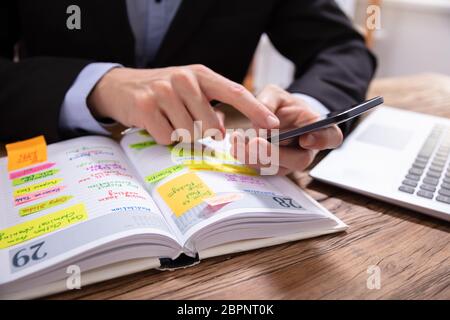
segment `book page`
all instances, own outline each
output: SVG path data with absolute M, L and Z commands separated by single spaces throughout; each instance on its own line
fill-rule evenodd
M 155 203 L 140 182 L 119 145 L 111 139 L 103 137 L 83 137 L 47 146 L 48 160 L 13 172 L 7 172 L 7 158 L 0 159 L 0 201 L 3 210 L 0 216 L 0 263 L 2 267 L 0 283 L 22 276 L 51 265 L 94 247 L 137 233 L 148 233 L 164 235 L 168 238 L 175 239 Z
M 275 214 L 277 219 L 306 220 L 316 218 L 324 213 L 309 204 L 306 197 L 295 199 L 281 189 L 276 187 L 265 177 L 259 176 L 254 170 L 239 163 L 229 153 L 229 139 L 220 142 L 209 139 L 202 140 L 200 146 L 195 145 L 189 150 L 181 150 L 177 147 L 157 145 L 145 130 L 125 136 L 121 142 L 122 147 L 169 223 L 178 230 L 178 235 L 186 241 L 195 233 L 207 226 L 234 215 L 255 213 L 253 217 L 264 214 L 267 216 Z M 307 202 L 304 205 L 299 200 Z

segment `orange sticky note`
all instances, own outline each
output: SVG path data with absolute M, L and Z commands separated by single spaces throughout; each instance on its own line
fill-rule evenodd
M 8 158 L 8 171 L 13 171 L 39 163 L 47 161 L 47 147 L 46 142 L 44 136 L 39 136 L 34 138 L 9 144 L 6 145 L 7 154 Z

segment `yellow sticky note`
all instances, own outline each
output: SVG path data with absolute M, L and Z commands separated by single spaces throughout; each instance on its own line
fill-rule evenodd
M 254 169 L 243 165 L 229 164 L 225 163 L 208 161 L 198 160 L 188 160 L 183 163 L 191 170 L 209 171 L 213 171 L 227 173 L 241 174 L 254 176 L 258 174 Z
M 7 143 L 6 147 L 8 158 L 8 171 L 14 171 L 26 167 L 39 163 L 47 161 L 47 147 L 46 142 L 44 136 L 38 136 L 38 137 L 14 143 L 8 144 Z
M 62 182 L 62 179 L 50 179 L 52 180 L 48 180 L 38 183 L 29 186 L 16 189 L 13 194 L 15 197 L 41 190 L 55 186 Z
M 57 230 L 67 226 L 87 219 L 87 213 L 84 204 L 78 204 L 67 208 L 23 223 L 1 230 L 0 231 L 0 249 L 6 248 L 26 241 Z
M 202 203 L 204 199 L 214 196 L 214 192 L 194 173 L 188 173 L 179 176 L 171 180 L 156 189 L 162 198 L 171 209 L 176 216 L 178 217 L 185 213 L 185 212 Z
M 45 210 L 65 203 L 73 198 L 73 196 L 62 196 L 49 200 L 45 201 L 25 207 L 21 208 L 19 211 L 19 215 L 21 216 L 25 216 Z

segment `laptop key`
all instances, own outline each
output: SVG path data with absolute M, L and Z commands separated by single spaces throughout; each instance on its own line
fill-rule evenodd
M 444 203 L 450 204 L 450 197 L 446 196 L 444 196 L 438 195 L 436 198 L 436 200 Z
M 428 150 L 421 150 L 419 154 L 419 156 L 421 156 L 425 158 L 427 158 L 431 157 L 433 150 L 432 150 L 426 149 Z
M 398 190 L 404 192 L 411 194 L 413 194 L 415 190 L 414 188 L 402 185 L 403 186 L 400 186 Z
M 417 159 L 424 160 L 422 161 L 428 162 L 428 161 L 430 157 L 431 156 L 427 156 L 420 154 L 418 154 L 417 157 Z
M 417 193 L 418 196 L 430 199 L 434 198 L 433 197 L 433 193 L 431 192 L 426 191 L 422 190 L 419 190 Z
M 423 180 L 424 183 L 429 185 L 436 186 L 438 185 L 439 181 L 438 179 L 433 178 L 425 177 Z
M 444 153 L 437 152 L 434 157 L 434 159 L 442 160 L 444 161 L 446 160 L 448 155 L 446 154 L 442 154 Z
M 417 163 L 423 164 L 427 164 L 428 162 L 428 158 L 427 160 L 419 158 L 420 157 L 417 157 L 414 162 Z
M 432 151 L 433 150 L 427 150 L 423 151 L 420 151 L 419 156 L 425 157 L 427 158 L 431 157 Z
M 420 176 L 418 175 L 408 174 L 404 177 L 407 179 L 415 181 L 419 181 L 420 180 Z
M 409 174 L 419 175 L 419 176 L 423 174 L 423 170 L 421 169 L 416 168 L 412 168 L 409 170 Z
M 446 183 L 450 184 L 450 178 L 445 178 L 444 177 L 443 182 Z
M 450 190 L 450 183 L 445 183 L 444 181 L 441 185 L 441 189 L 442 188 L 449 190 Z
M 448 157 L 444 158 L 436 157 L 433 159 L 433 163 L 436 162 L 436 161 L 441 163 L 441 165 L 445 165 L 447 158 Z
M 415 168 L 421 169 L 425 169 L 426 165 L 426 164 L 416 162 L 414 163 L 413 163 L 412 167 Z
M 427 177 L 435 178 L 439 178 L 441 175 L 440 171 L 439 173 L 431 171 L 428 171 L 426 175 L 427 175 Z
M 416 187 L 418 183 L 416 181 L 408 180 L 407 179 L 403 181 L 402 184 L 407 186 Z
M 435 166 L 443 166 L 445 165 L 445 161 L 439 160 L 434 159 L 431 164 Z
M 443 166 L 437 166 L 431 165 L 433 166 L 430 166 L 429 170 L 435 172 L 439 173 L 439 176 L 443 170 Z
M 441 195 L 446 196 L 450 196 L 450 190 L 442 189 L 441 189 L 437 192 Z
M 425 184 L 422 184 L 420 187 L 420 189 L 431 192 L 435 192 L 436 191 L 436 187 L 434 186 L 429 185 Z

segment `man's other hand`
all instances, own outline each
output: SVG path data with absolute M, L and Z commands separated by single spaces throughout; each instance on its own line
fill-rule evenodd
M 298 138 L 298 143 L 297 147 L 285 146 L 281 142 L 279 146 L 272 145 L 265 138 L 258 137 L 247 140 L 238 132 L 233 133 L 231 137 L 232 144 L 231 153 L 241 161 L 255 168 L 260 169 L 263 165 L 259 165 L 260 161 L 255 164 L 247 160 L 258 158 L 259 154 L 250 156 L 249 152 L 254 152 L 258 150 L 265 150 L 268 154 L 272 154 L 272 148 L 279 148 L 278 174 L 285 175 L 294 171 L 302 171 L 310 165 L 319 150 L 330 149 L 338 147 L 343 142 L 343 135 L 338 126 L 334 125 L 331 127 L 327 128 L 303 135 Z M 280 130 L 293 129 L 315 121 L 320 115 L 311 109 L 304 100 L 274 85 L 268 85 L 256 98 L 262 103 L 278 117 L 280 121 Z M 238 148 L 244 148 L 244 151 L 238 152 Z

